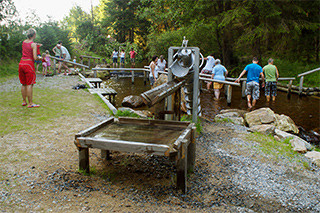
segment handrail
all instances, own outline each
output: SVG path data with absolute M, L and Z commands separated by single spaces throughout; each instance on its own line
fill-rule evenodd
M 85 58 L 96 59 L 100 59 L 100 57 L 96 57 L 90 56 L 80 55 L 80 57 Z
M 52 56 L 48 56 L 51 58 L 59 61 L 63 61 L 74 65 L 80 66 L 85 68 L 89 68 L 89 66 L 77 63 L 64 59 L 63 60 L 60 58 L 59 58 Z
M 298 75 L 297 76 L 297 77 L 301 77 L 312 73 L 320 70 L 320 66 L 319 68 L 314 69 L 300 74 Z

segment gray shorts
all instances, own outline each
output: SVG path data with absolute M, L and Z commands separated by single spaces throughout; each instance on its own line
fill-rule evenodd
M 271 93 L 271 96 L 277 96 L 277 82 L 266 82 L 265 92 L 265 96 L 270 96 Z
M 252 82 L 248 82 L 246 87 L 245 94 L 247 95 L 251 95 L 253 99 L 258 100 L 260 95 L 259 87 L 259 83 L 258 83 L 254 81 L 250 81 Z

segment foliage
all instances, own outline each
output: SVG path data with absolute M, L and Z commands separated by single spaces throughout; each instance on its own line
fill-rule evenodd
M 195 124 L 197 133 L 200 134 L 201 134 L 201 133 L 203 129 L 203 127 L 202 127 L 200 118 L 198 118 L 197 122 Z M 181 121 L 187 121 L 192 122 L 192 117 L 188 115 L 184 115 L 181 117 Z
M 118 117 L 134 117 L 139 118 L 140 116 L 135 113 L 133 113 L 128 110 L 120 111 L 122 110 L 117 110 L 117 112 L 115 116 Z

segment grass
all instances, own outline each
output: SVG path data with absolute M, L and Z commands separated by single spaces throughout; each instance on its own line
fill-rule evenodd
M 195 124 L 197 133 L 200 134 L 201 134 L 201 133 L 203 129 L 203 127 L 202 127 L 200 118 L 198 118 L 197 122 Z M 187 121 L 192 122 L 192 117 L 188 115 L 184 115 L 181 117 L 181 121 Z
M 116 112 L 115 117 L 134 117 L 138 118 L 141 116 L 137 115 L 139 114 L 133 113 L 128 110 L 120 111 L 122 110 L 117 110 L 117 114 Z
M 246 136 L 246 140 L 250 141 L 254 141 L 258 143 L 259 144 L 257 148 L 261 151 L 269 156 L 271 156 L 274 161 L 277 161 L 284 157 L 290 160 L 290 161 L 294 161 L 301 164 L 303 168 L 307 169 L 311 169 L 308 163 L 309 162 L 303 161 L 299 158 L 298 158 L 301 154 L 297 152 L 293 151 L 292 147 L 290 143 L 291 138 L 288 138 L 282 141 L 276 141 L 272 135 L 266 135 L 259 133 L 251 133 Z
M 13 61 L 11 60 L 6 63 L 0 63 L 0 83 L 7 81 L 7 80 L 18 76 L 18 66 L 19 62 L 17 61 Z

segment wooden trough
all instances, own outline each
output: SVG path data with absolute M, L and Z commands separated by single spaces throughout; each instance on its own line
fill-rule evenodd
M 160 120 L 154 120 L 131 118 L 120 118 L 116 120 L 114 118 L 110 118 L 102 122 L 87 129 L 82 131 L 75 135 L 75 145 L 77 146 L 79 153 L 79 168 L 89 173 L 89 148 L 101 149 L 101 158 L 110 159 L 110 150 L 117 151 L 139 153 L 165 156 L 176 162 L 177 183 L 177 189 L 181 189 L 185 193 L 187 189 L 187 171 L 194 171 L 195 159 L 195 151 L 196 147 L 195 140 L 195 129 L 194 124 L 187 122 L 168 121 Z

